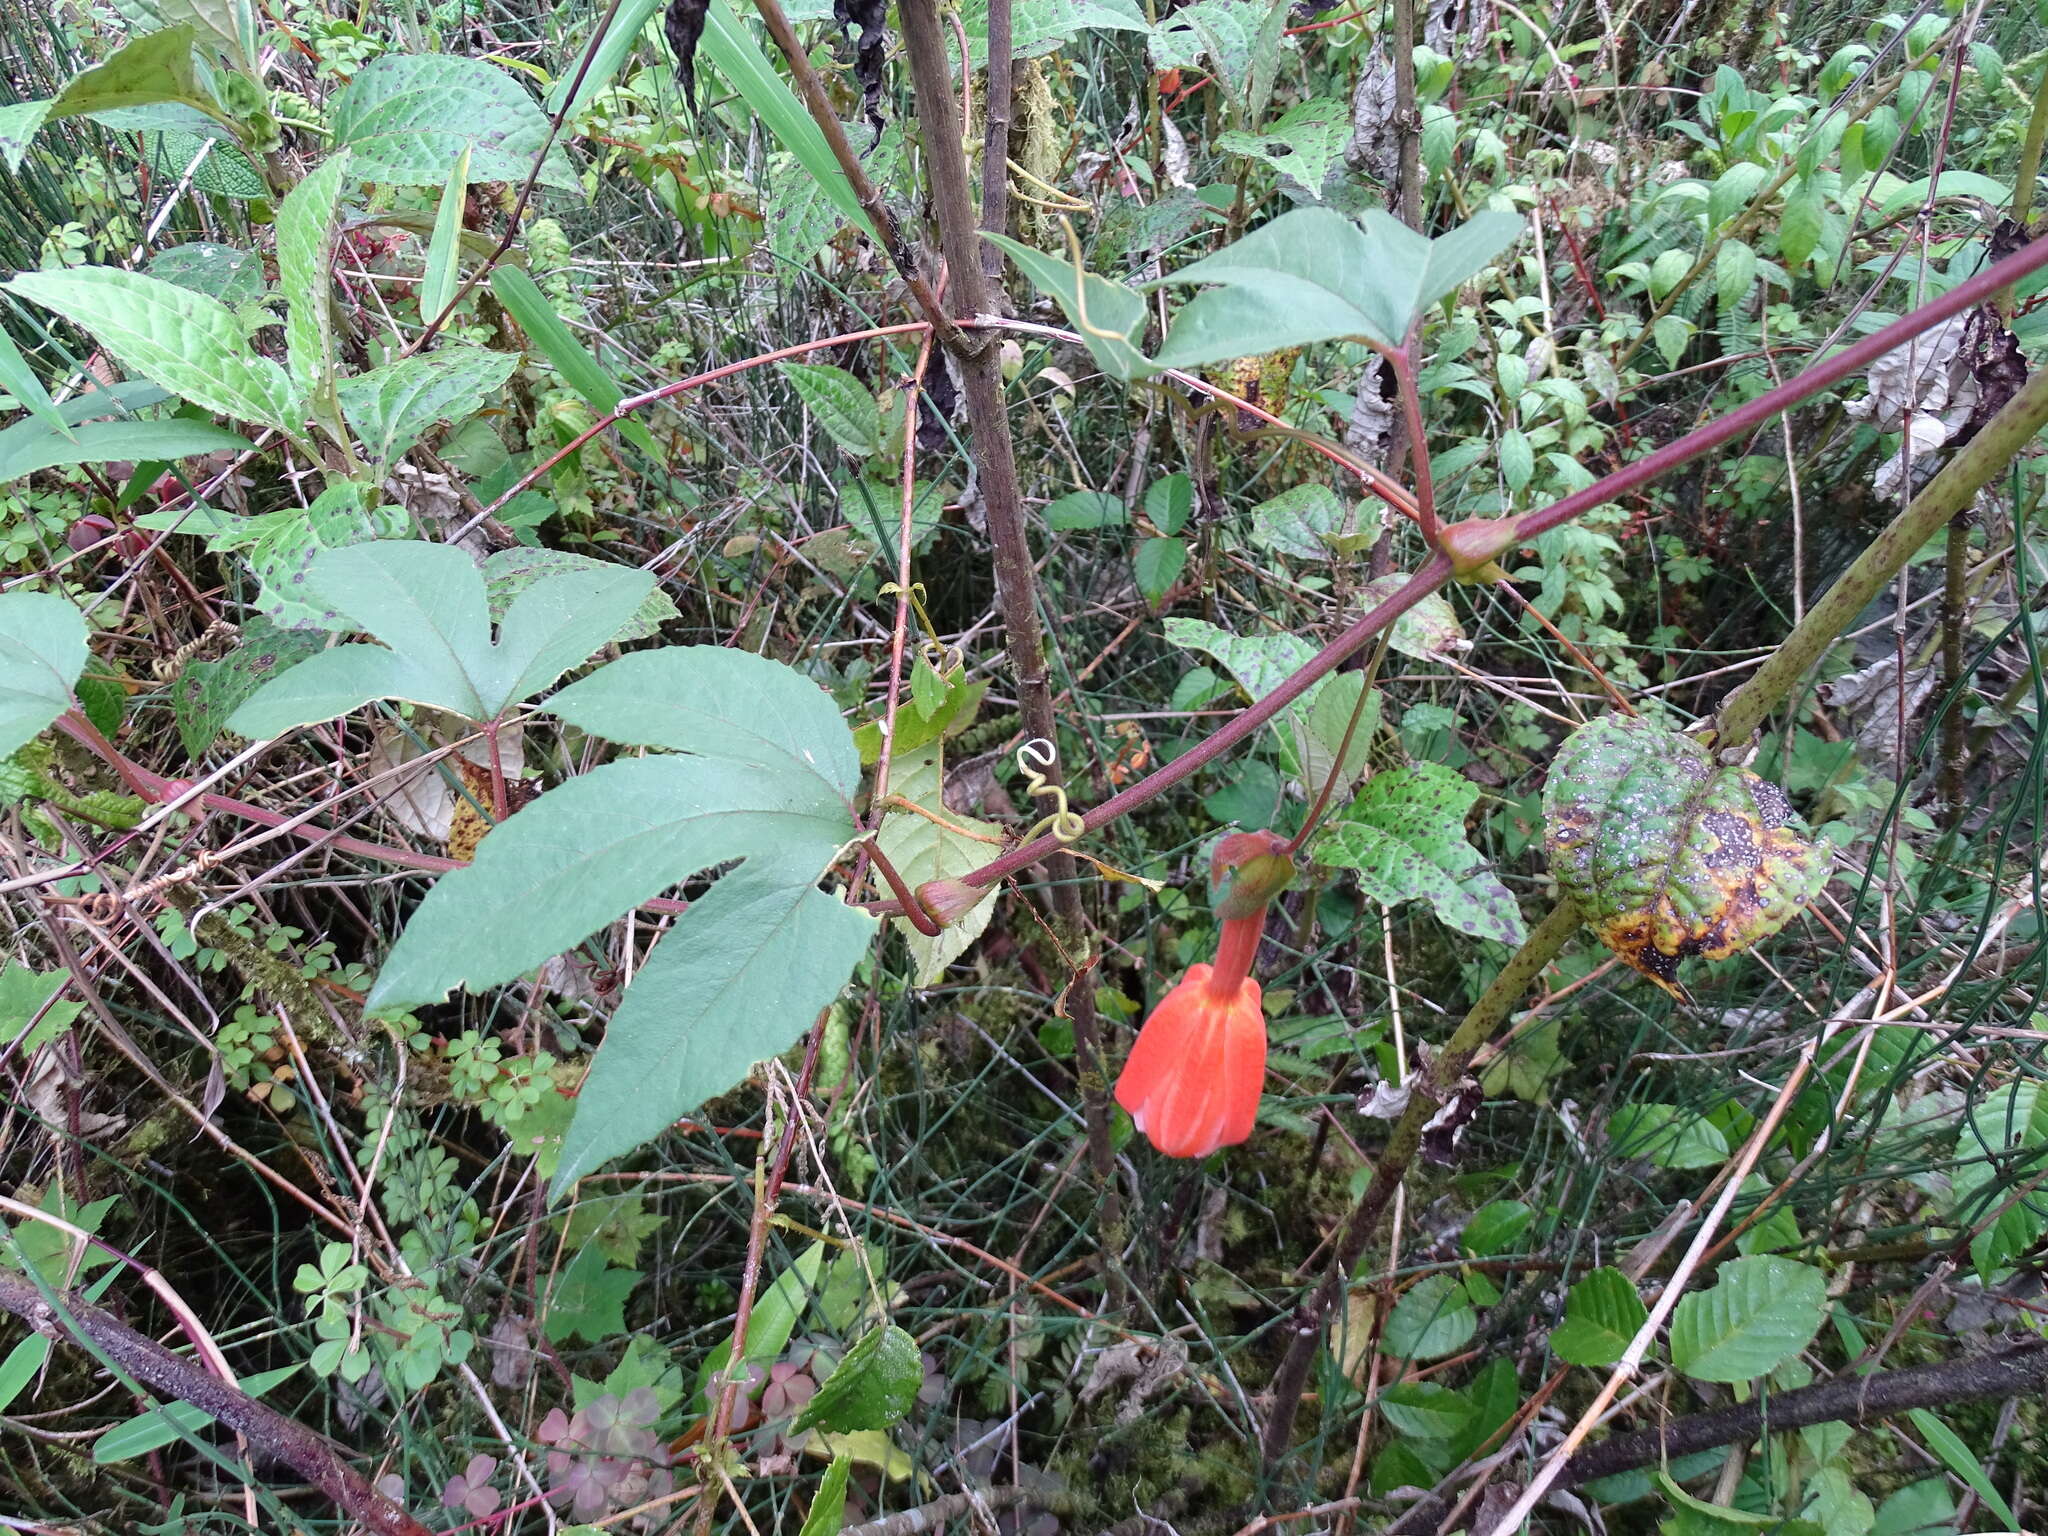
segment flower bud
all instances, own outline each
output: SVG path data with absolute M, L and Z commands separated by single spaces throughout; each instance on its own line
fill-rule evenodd
M 1210 882 L 1212 911 L 1225 922 L 1259 915 L 1291 882 L 1296 869 L 1285 838 L 1265 830 L 1230 834 L 1219 842 L 1212 857 Z
M 1452 562 L 1453 570 L 1460 581 L 1492 581 L 1506 578 L 1495 563 L 1496 557 L 1521 543 L 1516 518 L 1471 519 L 1441 527 L 1440 547 Z
M 942 879 L 927 882 L 917 887 L 914 894 L 918 902 L 931 917 L 943 926 L 949 926 L 960 921 L 991 894 L 989 889 L 970 885 L 963 881 Z

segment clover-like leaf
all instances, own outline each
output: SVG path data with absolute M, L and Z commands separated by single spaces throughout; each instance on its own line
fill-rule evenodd
M 1546 846 L 1554 876 L 1604 944 L 1675 997 L 1685 996 L 1677 980 L 1679 962 L 1688 956 L 1727 957 L 1780 930 L 1820 891 L 1830 869 L 1826 850 L 1815 843 L 1780 788 L 1741 768 L 1719 766 L 1702 743 L 1639 717 L 1607 716 L 1581 727 L 1559 750 L 1545 787 Z
M 544 578 L 519 595 L 506 611 L 493 644 L 483 574 L 460 548 L 413 541 L 384 541 L 329 551 L 314 562 L 310 581 L 321 596 L 384 645 L 349 644 L 312 656 L 264 686 L 229 718 L 229 728 L 251 737 L 273 736 L 294 726 L 334 717 L 377 698 L 400 698 L 480 721 L 493 720 L 512 704 L 539 692 L 620 632 L 653 587 L 652 576 L 630 568 L 566 571 Z

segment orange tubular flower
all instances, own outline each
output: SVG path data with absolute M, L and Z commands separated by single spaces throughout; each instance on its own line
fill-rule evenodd
M 1247 1139 L 1253 1129 L 1263 1084 L 1267 1044 L 1260 985 L 1248 976 L 1263 932 L 1266 907 L 1293 873 L 1282 841 L 1270 833 L 1236 834 L 1220 843 L 1212 867 L 1212 883 L 1219 893 L 1215 911 L 1225 920 L 1215 964 L 1195 964 L 1150 1014 L 1115 1086 L 1115 1098 L 1162 1154 L 1196 1158 Z

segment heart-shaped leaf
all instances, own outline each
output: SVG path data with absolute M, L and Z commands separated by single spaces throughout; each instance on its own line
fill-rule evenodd
M 1559 750 L 1545 787 L 1546 847 L 1554 876 L 1603 943 L 1675 997 L 1685 996 L 1676 979 L 1680 960 L 1695 955 L 1722 959 L 1778 931 L 1819 892 L 1830 870 L 1826 850 L 1815 844 L 1781 790 L 1744 769 L 1718 766 L 1702 743 L 1638 717 L 1607 716 L 1581 727 Z
M 266 685 L 235 712 L 228 726 L 245 736 L 264 737 L 350 711 L 375 698 L 401 698 L 479 721 L 494 720 L 509 706 L 544 689 L 618 633 L 654 586 L 650 574 L 622 567 L 557 573 L 535 583 L 512 601 L 493 644 L 483 574 L 460 548 L 413 541 L 385 541 L 329 551 L 313 563 L 311 585 L 337 610 L 384 645 L 347 644 L 307 659 Z

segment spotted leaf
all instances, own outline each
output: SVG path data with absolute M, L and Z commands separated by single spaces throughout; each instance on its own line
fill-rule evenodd
M 1547 851 L 1554 876 L 1602 941 L 1624 960 L 1678 998 L 1685 995 L 1677 980 L 1679 961 L 1691 956 L 1725 958 L 1777 932 L 1817 894 L 1828 873 L 1828 860 L 1778 787 L 1741 768 L 1719 766 L 1703 744 L 1638 717 L 1609 716 L 1584 725 L 1560 748 L 1544 791 Z

